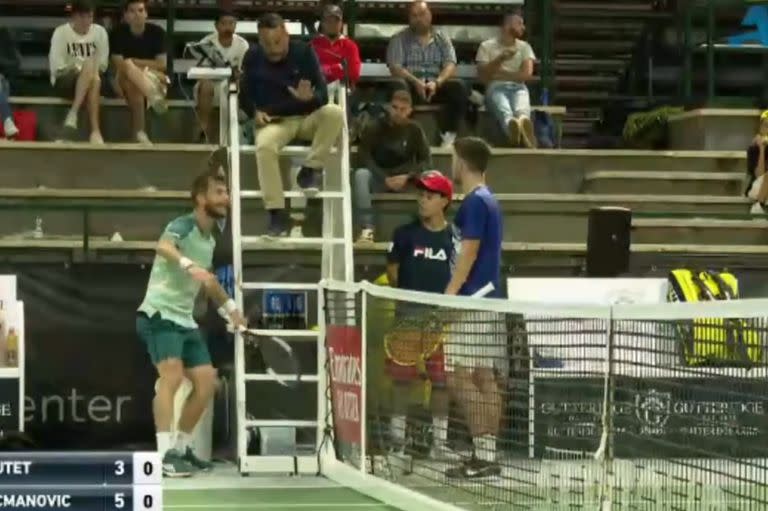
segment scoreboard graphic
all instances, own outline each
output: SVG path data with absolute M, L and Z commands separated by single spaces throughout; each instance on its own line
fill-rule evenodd
M 162 471 L 160 455 L 156 452 L 103 452 L 99 453 L 51 452 L 0 452 L 0 510 L 77 511 L 149 511 L 162 510 Z

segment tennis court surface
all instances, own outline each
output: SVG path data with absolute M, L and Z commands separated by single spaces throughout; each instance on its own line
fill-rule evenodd
M 293 477 L 267 477 L 263 476 L 241 477 L 233 467 L 218 468 L 211 474 L 201 474 L 189 479 L 175 480 L 165 480 L 165 485 L 163 509 L 181 511 L 190 510 L 198 511 L 217 510 L 260 511 L 274 510 L 299 511 L 327 511 L 331 510 L 352 511 L 389 511 L 395 509 L 364 495 L 338 485 L 322 477 L 305 476 Z

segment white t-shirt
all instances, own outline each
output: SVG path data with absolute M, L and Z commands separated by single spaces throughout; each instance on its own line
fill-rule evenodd
M 247 40 L 236 34 L 234 34 L 232 44 L 228 47 L 222 46 L 217 33 L 213 33 L 204 37 L 200 42 L 212 42 L 227 62 L 234 67 L 241 68 L 243 59 L 249 48 L 249 44 Z
M 508 72 L 519 72 L 525 60 L 535 60 L 536 57 L 531 46 L 525 41 L 518 39 L 511 45 L 505 45 L 497 38 L 492 38 L 481 43 L 477 51 L 476 60 L 477 64 L 486 64 L 496 58 L 507 48 L 513 48 L 517 50 L 514 56 L 501 64 L 500 70 Z
M 63 69 L 79 69 L 84 61 L 90 58 L 96 58 L 100 72 L 106 71 L 108 65 L 109 49 L 109 41 L 107 31 L 101 25 L 92 24 L 86 34 L 82 35 L 74 31 L 70 23 L 66 23 L 56 28 L 52 36 L 49 54 L 49 62 L 51 83 L 55 84 L 56 77 Z

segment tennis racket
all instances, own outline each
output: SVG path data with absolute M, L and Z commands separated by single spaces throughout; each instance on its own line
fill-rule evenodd
M 417 367 L 422 378 L 427 379 L 426 362 L 442 347 L 450 330 L 451 322 L 444 315 L 434 311 L 426 311 L 403 321 L 392 331 L 385 335 L 384 341 L 385 353 L 392 362 L 398 365 L 408 367 Z M 477 298 L 486 296 L 495 290 L 495 286 L 490 282 L 471 296 Z
M 282 386 L 292 388 L 297 387 L 301 381 L 301 370 L 297 355 L 288 342 L 277 336 L 259 334 L 257 329 L 242 327 L 237 330 L 243 338 L 245 344 L 258 349 L 265 365 L 265 372 L 273 377 L 276 382 Z M 256 306 L 251 308 L 246 316 L 249 325 L 258 324 L 260 307 Z

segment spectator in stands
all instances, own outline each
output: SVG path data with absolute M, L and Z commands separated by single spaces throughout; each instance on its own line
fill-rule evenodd
M 9 101 L 10 95 L 10 82 L 9 77 L 19 71 L 21 60 L 21 56 L 8 30 L 4 27 L 0 27 L 0 123 L 3 128 L 3 133 L 7 139 L 13 139 L 18 135 L 19 131 L 14 121 Z
M 747 195 L 751 200 L 755 201 L 750 212 L 756 214 L 765 214 L 764 206 L 768 197 L 768 180 L 765 179 L 766 167 L 766 145 L 768 145 L 768 109 L 761 114 L 758 134 L 754 138 L 752 143 L 747 150 L 747 171 L 749 179 L 749 184 L 747 188 Z
M 442 107 L 438 119 L 438 126 L 441 132 L 442 144 L 449 147 L 455 140 L 461 118 L 468 113 L 469 92 L 463 82 L 455 78 L 457 61 L 454 47 L 450 39 L 441 32 L 433 28 L 431 11 L 425 1 L 415 1 L 409 7 L 409 26 L 398 33 L 390 40 L 387 50 L 387 64 L 393 77 L 398 79 L 397 88 L 409 89 L 417 103 L 441 103 Z
M 64 122 L 64 130 L 66 138 L 71 138 L 77 134 L 79 112 L 86 99 L 91 131 L 90 138 L 91 143 L 98 144 L 104 143 L 100 128 L 99 112 L 101 96 L 101 75 L 108 68 L 109 48 L 108 36 L 104 27 L 94 23 L 94 6 L 90 0 L 75 0 L 71 5 L 71 20 L 57 27 L 52 36 L 49 54 L 50 80 L 57 94 L 66 99 L 71 99 L 72 103 Z
M 3 132 L 6 138 L 11 139 L 15 138 L 19 131 L 14 121 L 11 108 L 9 102 L 10 90 L 10 86 L 8 81 L 3 74 L 0 74 L 0 120 L 2 120 Z
M 328 103 L 328 91 L 317 57 L 309 44 L 299 41 L 291 41 L 283 18 L 274 12 L 262 16 L 258 23 L 259 44 L 249 50 L 244 60 L 243 81 L 248 104 L 252 106 L 256 131 L 255 138 L 257 167 L 265 206 L 269 213 L 268 237 L 286 235 L 288 228 L 284 192 L 279 163 L 279 154 L 283 147 L 296 138 L 311 141 L 310 151 L 297 176 L 297 184 L 308 195 L 316 194 L 322 182 L 322 172 L 332 147 L 340 134 L 343 124 L 343 112 L 339 106 Z
M 215 24 L 215 32 L 204 37 L 199 43 L 212 43 L 224 59 L 233 68 L 235 75 L 239 74 L 244 57 L 249 48 L 248 41 L 235 33 L 237 22 L 237 18 L 232 11 L 223 10 L 218 14 Z M 198 118 L 203 136 L 207 139 L 211 131 L 210 119 L 214 105 L 218 105 L 220 101 L 219 94 L 220 88 L 212 80 L 200 80 L 196 85 L 194 91 L 196 101 Z
M 343 16 L 341 7 L 328 3 L 323 9 L 320 24 L 320 33 L 310 41 L 317 55 L 325 78 L 330 89 L 334 89 L 338 84 L 347 83 L 350 88 L 354 88 L 359 80 L 362 66 L 359 49 L 356 43 L 342 33 L 343 27 Z
M 424 132 L 419 124 L 410 119 L 412 108 L 412 99 L 410 93 L 405 90 L 394 91 L 389 107 L 389 115 L 373 122 L 365 128 L 361 136 L 358 152 L 360 167 L 355 171 L 353 181 L 355 201 L 361 227 L 359 242 L 374 242 L 374 217 L 372 207 L 372 197 L 373 193 L 404 191 L 420 174 L 431 166 L 430 148 Z
M 535 55 L 530 45 L 521 39 L 525 30 L 524 20 L 521 14 L 516 11 L 504 16 L 500 33 L 497 37 L 485 41 L 479 46 L 476 57 L 478 76 L 487 86 L 485 98 L 487 108 L 499 122 L 503 132 L 508 134 L 513 146 L 519 146 L 521 142 L 525 147 L 532 148 L 537 146 L 531 115 L 531 104 L 529 91 L 525 83 L 532 78 Z
M 158 113 L 163 113 L 167 108 L 165 98 L 169 81 L 166 75 L 165 31 L 159 26 L 147 22 L 147 0 L 127 0 L 124 13 L 124 22 L 117 26 L 111 34 L 110 45 L 112 61 L 116 74 L 115 86 L 117 95 L 125 99 L 130 110 L 133 131 L 136 141 L 143 144 L 151 143 L 145 129 L 145 102 Z

